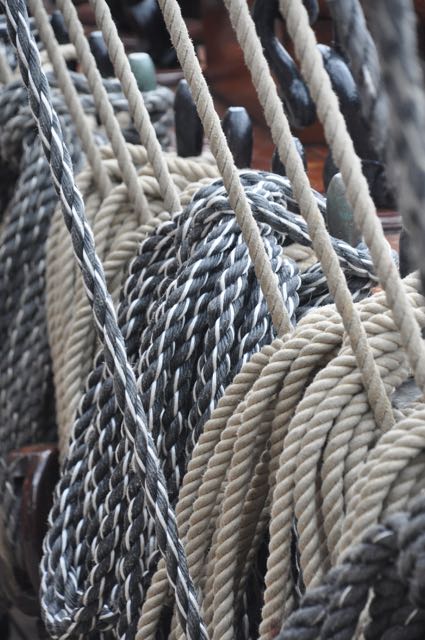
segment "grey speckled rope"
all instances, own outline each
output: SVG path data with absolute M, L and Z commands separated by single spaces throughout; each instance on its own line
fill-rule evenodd
M 349 549 L 340 564 L 332 568 L 321 585 L 307 591 L 300 604 L 300 608 L 288 618 L 277 640 L 324 640 L 339 639 L 350 640 L 355 638 L 361 614 L 366 607 L 369 616 L 364 629 L 364 639 L 420 640 L 424 637 L 425 621 L 425 582 L 423 572 L 423 564 L 425 560 L 425 500 L 421 495 L 413 503 L 409 512 L 389 516 L 384 522 L 371 528 L 363 537 L 362 541 Z
M 183 549 L 178 538 L 174 514 L 169 505 L 165 482 L 152 438 L 146 429 L 146 420 L 137 391 L 135 376 L 128 362 L 123 338 L 118 326 L 115 311 L 110 297 L 106 289 L 104 273 L 96 254 L 93 237 L 85 218 L 83 202 L 74 182 L 70 157 L 63 139 L 58 118 L 52 106 L 48 84 L 41 67 L 37 48 L 28 26 L 28 16 L 24 0 L 4 0 L 3 4 L 6 10 L 10 38 L 16 49 L 23 79 L 29 91 L 30 104 L 51 169 L 53 180 L 62 204 L 64 219 L 70 232 L 76 257 L 81 268 L 88 296 L 93 308 L 94 318 L 101 342 L 104 346 L 105 362 L 112 376 L 117 403 L 123 416 L 123 436 L 122 445 L 116 456 L 127 468 L 134 450 L 134 464 L 147 500 L 149 512 L 154 522 L 160 549 L 165 558 L 170 582 L 175 592 L 181 622 L 189 638 L 207 637 L 199 615 L 198 606 L 186 565 Z M 57 626 L 52 618 L 54 613 L 49 605 L 53 585 L 44 584 L 43 612 L 49 631 L 62 636 L 62 628 L 69 626 L 69 611 L 64 611 Z M 61 577 L 70 591 L 74 591 L 75 583 L 73 576 L 67 573 Z M 133 513 L 130 509 L 127 535 L 132 540 Z M 60 547 L 67 542 L 63 539 L 53 551 L 62 556 L 65 550 Z M 97 592 L 96 576 L 93 577 L 92 597 Z M 72 622 L 75 631 L 81 621 L 77 620 Z M 121 501 L 126 493 L 125 487 L 124 494 L 118 497 Z
M 389 128 L 391 132 L 387 157 L 387 166 L 393 182 L 400 211 L 403 218 L 403 223 L 411 237 L 412 247 L 417 255 L 420 268 L 423 291 L 425 287 L 425 219 L 423 213 L 425 204 L 425 101 L 423 77 L 418 58 L 415 14 L 413 4 L 410 0 L 377 0 L 364 4 L 378 51 L 381 65 L 383 82 L 387 95 L 389 111 Z

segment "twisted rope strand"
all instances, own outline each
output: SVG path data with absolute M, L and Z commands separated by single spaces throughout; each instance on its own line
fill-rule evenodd
M 308 15 L 301 0 L 280 0 L 280 10 L 284 18 L 298 58 L 301 65 L 301 70 L 316 105 L 318 116 L 324 127 L 325 136 L 331 150 L 336 165 L 340 168 L 347 191 L 347 198 L 352 208 L 355 221 L 361 231 L 369 248 L 381 285 L 385 292 L 419 388 L 425 392 L 425 346 L 422 340 L 418 325 L 396 267 L 390 257 L 380 221 L 376 214 L 376 209 L 370 196 L 366 179 L 362 172 L 360 160 L 356 154 L 343 117 L 340 111 L 337 98 L 331 87 L 330 79 L 324 68 L 323 61 L 317 46 L 315 35 L 309 24 Z
M 42 3 L 37 0 L 29 0 L 29 7 L 36 22 L 38 31 L 43 43 L 46 48 L 60 87 L 71 115 L 88 161 L 93 169 L 94 178 L 103 199 L 111 191 L 111 184 L 105 168 L 102 163 L 99 147 L 95 143 L 87 118 L 81 105 L 77 92 L 71 79 L 64 59 L 52 28 L 49 22 L 48 15 Z
M 148 158 L 159 184 L 164 203 L 165 209 L 171 213 L 180 210 L 180 198 L 172 180 L 148 112 L 145 106 L 142 94 L 138 88 L 136 80 L 132 72 L 121 40 L 107 4 L 105 0 L 90 0 L 90 4 L 95 12 L 96 23 L 101 30 L 117 77 L 120 81 L 125 95 L 128 100 L 129 110 L 140 138 L 141 142 L 146 149 Z
M 158 0 L 176 53 L 188 83 L 206 134 L 229 197 L 230 203 L 240 227 L 252 261 L 274 325 L 278 335 L 289 331 L 291 327 L 278 285 L 257 226 L 254 221 L 243 189 L 239 181 L 236 168 L 204 77 L 198 61 L 178 4 L 177 0 Z
M 92 305 L 94 318 L 101 342 L 104 346 L 105 362 L 112 377 L 118 405 L 124 419 L 124 433 L 130 447 L 134 447 L 135 460 L 150 514 L 154 520 L 161 552 L 167 559 L 167 574 L 175 592 L 182 626 L 193 640 L 207 635 L 201 620 L 192 583 L 187 571 L 185 555 L 178 536 L 174 513 L 170 507 L 164 478 L 152 438 L 146 428 L 146 419 L 137 391 L 135 376 L 127 359 L 123 337 L 118 327 L 114 306 L 107 291 L 102 267 L 97 257 L 92 234 L 85 218 L 83 202 L 74 182 L 69 154 L 64 143 L 59 122 L 51 101 L 47 80 L 41 67 L 37 48 L 29 27 L 27 10 L 23 0 L 1 0 L 7 14 L 9 34 L 17 53 L 23 80 L 28 88 L 30 104 L 51 169 L 53 181 L 63 207 L 64 220 L 71 234 L 76 258 L 80 264 L 88 296 Z M 49 621 L 49 610 L 44 609 L 47 623 Z M 48 604 L 43 600 L 43 608 Z
M 371 405 L 374 411 L 378 423 L 391 424 L 393 419 L 391 407 L 381 380 L 351 295 L 331 245 L 324 221 L 313 198 L 309 181 L 294 143 L 289 124 L 273 80 L 251 17 L 246 3 L 238 0 L 225 0 L 232 25 L 244 54 L 246 64 L 249 70 L 268 125 L 282 161 L 285 166 L 302 213 L 306 220 L 313 247 L 322 265 L 329 287 L 342 318 L 361 372 Z M 384 249 L 381 243 L 380 249 L 389 255 L 387 243 Z
M 140 217 L 142 223 L 150 218 L 149 206 L 138 179 L 136 171 L 125 143 L 124 138 L 106 92 L 94 58 L 92 54 L 82 26 L 71 0 L 58 0 L 57 5 L 62 12 L 71 42 L 74 44 L 79 61 L 89 84 L 100 118 L 105 128 L 121 170 L 123 179 L 127 186 L 132 201 Z

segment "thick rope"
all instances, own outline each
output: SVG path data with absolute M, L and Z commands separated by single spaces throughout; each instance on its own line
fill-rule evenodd
M 35 19 L 40 36 L 46 48 L 60 86 L 80 140 L 88 161 L 93 169 L 95 181 L 103 198 L 110 192 L 111 186 L 108 175 L 102 163 L 99 149 L 94 141 L 92 131 L 80 102 L 78 94 L 71 79 L 64 59 L 61 54 L 60 48 L 48 19 L 48 15 L 42 3 L 37 0 L 30 0 L 29 7 Z
M 37 49 L 28 25 L 28 17 L 25 4 L 22 0 L 12 0 L 2 3 L 6 10 L 10 38 L 17 51 L 22 77 L 29 90 L 30 103 L 45 151 L 50 163 L 54 184 L 63 205 L 64 220 L 70 230 L 76 257 L 81 267 L 99 335 L 105 350 L 105 360 L 113 378 L 117 401 L 123 416 L 123 433 L 125 440 L 121 455 L 126 456 L 134 446 L 134 459 L 143 489 L 147 498 L 149 511 L 155 523 L 160 548 L 167 560 L 167 568 L 170 581 L 176 591 L 182 625 L 191 638 L 207 637 L 200 619 L 193 587 L 187 570 L 184 553 L 177 534 L 174 514 L 169 505 L 165 482 L 151 437 L 146 429 L 145 416 L 138 396 L 135 377 L 127 359 L 123 338 L 118 326 L 115 311 L 110 297 L 107 292 L 103 270 L 96 254 L 92 234 L 85 219 L 83 202 L 74 182 L 69 155 L 63 140 L 60 125 L 52 105 L 46 78 L 41 68 Z M 50 585 L 44 581 L 42 602 L 47 625 L 53 631 L 55 627 L 46 597 Z M 69 612 L 64 613 L 58 628 L 69 625 Z M 69 575 L 62 577 L 68 581 Z
M 179 529 L 186 545 L 191 573 L 195 582 L 205 594 L 204 608 L 211 633 L 216 632 L 216 624 L 209 619 L 208 608 L 217 616 L 217 610 L 211 603 L 213 571 L 226 555 L 228 560 L 222 570 L 221 582 L 235 587 L 239 580 L 246 580 L 247 568 L 243 569 L 247 546 L 252 541 L 249 527 L 263 521 L 259 533 L 263 535 L 268 522 L 260 517 L 262 506 L 273 492 L 275 473 L 280 472 L 279 484 L 304 463 L 304 449 L 300 449 L 299 460 L 295 458 L 294 446 L 299 445 L 300 435 L 295 430 L 291 436 L 294 444 L 283 462 L 279 460 L 285 438 L 298 404 L 315 375 L 343 346 L 343 329 L 336 310 L 324 309 L 306 315 L 295 330 L 293 336 L 271 350 L 271 357 L 261 376 L 256 372 L 256 385 L 249 395 L 245 386 L 237 396 L 238 384 L 229 386 L 212 417 L 206 424 L 184 479 L 177 508 Z M 385 384 L 396 385 L 407 372 L 403 365 L 403 352 L 393 324 L 387 318 L 388 313 L 384 296 L 381 294 L 360 304 L 362 320 L 370 319 L 366 326 L 381 372 L 390 371 Z M 290 540 L 292 517 L 290 513 L 275 522 L 276 530 L 283 531 L 276 549 L 280 563 L 273 581 L 281 599 L 284 585 L 291 590 L 288 580 L 292 556 Z M 349 389 L 353 395 L 342 396 L 345 404 L 352 403 L 353 409 L 347 415 L 355 416 L 360 426 L 365 419 L 365 412 L 369 411 L 366 423 L 374 425 L 352 354 L 350 364 L 354 371 L 346 370 L 343 388 Z M 161 566 L 148 593 L 139 626 L 141 630 L 150 629 L 153 634 L 159 620 L 159 613 L 166 599 L 167 584 L 161 579 Z M 272 408 L 274 416 L 270 432 L 269 459 L 265 494 L 255 496 L 255 488 L 264 471 L 261 460 L 262 444 L 258 441 L 259 450 L 248 452 L 246 441 L 263 423 Z M 343 472 L 349 484 L 362 475 L 361 466 L 371 442 L 371 434 L 360 435 L 351 420 L 348 425 L 360 440 L 348 457 L 348 465 Z M 237 629 L 242 601 L 238 596 L 231 615 L 231 601 L 227 600 L 221 608 L 220 631 L 228 633 L 229 615 L 234 616 Z M 338 397 L 336 366 L 322 369 L 330 378 L 322 389 L 322 394 Z M 250 485 L 239 483 L 241 471 L 251 458 L 254 467 L 260 461 Z M 317 395 L 312 391 L 313 416 L 318 412 L 317 425 L 321 425 L 326 417 L 326 408 L 321 413 Z M 414 306 L 424 303 L 416 289 L 414 280 L 407 286 Z M 211 536 L 222 533 L 225 544 L 213 543 L 213 551 L 209 551 Z M 232 500 L 232 510 L 225 516 L 227 509 L 222 491 Z M 283 605 L 276 603 L 274 620 L 280 619 Z M 340 468 L 340 461 L 329 459 L 329 469 Z M 387 333 L 384 341 L 375 337 L 384 327 Z M 305 412 L 298 422 L 307 432 Z M 240 437 L 243 445 L 245 432 L 245 444 L 239 452 L 235 445 Z M 308 482 L 314 491 L 318 480 L 309 478 Z M 335 477 L 330 480 L 330 496 L 336 483 Z M 236 462 L 237 458 L 243 451 L 241 469 Z M 233 554 L 221 554 L 233 544 Z M 302 486 L 304 474 L 300 472 L 298 486 Z M 223 415 L 227 416 L 224 422 L 215 418 Z M 229 517 L 229 526 L 224 527 L 225 517 Z M 288 564 L 281 565 L 282 554 Z M 230 481 L 234 464 L 234 481 Z M 342 447 L 340 459 L 346 455 Z M 349 490 L 345 502 L 351 500 Z M 391 352 L 396 346 L 395 358 Z
M 425 240 L 425 226 L 422 213 L 425 200 L 424 188 L 425 172 L 425 140 L 423 133 L 425 122 L 425 104 L 423 74 L 418 57 L 415 10 L 410 0 L 392 0 L 388 2 L 378 1 L 366 9 L 380 58 L 383 83 L 386 91 L 389 109 L 389 124 L 392 134 L 388 150 L 387 164 L 393 183 L 397 185 L 396 196 L 403 223 L 412 240 L 412 248 L 416 254 L 424 288 L 425 286 L 425 264 L 423 260 L 423 252 Z
M 165 22 L 178 58 L 189 86 L 213 154 L 227 191 L 229 195 L 229 200 L 249 250 L 250 256 L 255 268 L 255 272 L 267 302 L 276 331 L 280 334 L 290 330 L 290 323 L 277 284 L 276 276 L 273 272 L 257 227 L 254 221 L 242 187 L 239 181 L 236 168 L 218 117 L 215 111 L 212 99 L 198 61 L 178 4 L 176 0 L 159 0 L 159 4 L 163 13 Z
M 55 386 L 56 415 L 60 437 L 60 449 L 62 456 L 66 451 L 71 428 L 88 373 L 92 370 L 96 349 L 96 336 L 91 321 L 90 308 L 84 294 L 83 284 L 72 258 L 72 248 L 57 209 L 50 231 L 47 270 L 47 307 L 50 343 L 52 351 Z M 103 261 L 108 284 L 113 300 L 117 302 L 121 289 L 123 273 L 128 271 L 128 264 L 137 252 L 138 245 L 159 222 L 165 220 L 164 203 L 158 188 L 152 167 L 147 162 L 147 154 L 143 147 L 135 147 L 130 150 L 138 171 L 153 216 L 153 224 L 140 226 L 128 200 L 127 190 L 123 184 L 115 186 L 109 197 L 103 202 L 90 195 L 93 179 L 88 175 L 80 175 L 79 180 L 86 203 L 87 216 L 93 228 L 99 254 Z M 210 181 L 219 174 L 217 168 L 205 157 L 186 159 L 183 165 L 174 154 L 164 156 L 176 186 L 180 193 L 181 206 L 187 205 L 194 193 L 206 179 Z M 118 167 L 105 163 L 113 180 L 119 179 Z M 64 283 L 66 283 L 67 299 L 64 306 L 63 294 Z M 104 148 L 103 157 L 108 153 Z
M 124 138 L 107 95 L 99 72 L 75 8 L 70 0 L 58 0 L 57 5 L 62 12 L 71 42 L 74 44 L 79 61 L 90 87 L 100 119 L 104 125 L 109 139 L 117 159 L 134 206 L 139 215 L 142 222 L 148 221 L 150 215 L 148 203 L 138 180 L 136 171 L 125 144 Z
M 420 568 L 423 562 L 424 498 L 420 497 L 414 500 L 409 511 L 392 515 L 369 529 L 363 536 L 361 541 L 347 551 L 339 564 L 328 573 L 320 586 L 308 590 L 301 602 L 300 609 L 291 615 L 278 636 L 278 640 L 289 640 L 302 637 L 307 639 L 344 637 L 354 638 L 364 609 L 368 611 L 368 619 L 364 633 L 366 638 L 381 637 L 421 639 L 425 622 L 423 573 Z
M 171 213 L 180 210 L 180 199 L 168 170 L 168 166 L 163 157 L 161 147 L 158 141 L 142 96 L 131 68 L 109 8 L 105 0 L 89 0 L 94 11 L 97 24 L 103 34 L 116 75 L 120 81 L 129 105 L 129 110 L 142 144 L 146 148 L 149 161 L 152 166 L 160 187 L 166 210 Z

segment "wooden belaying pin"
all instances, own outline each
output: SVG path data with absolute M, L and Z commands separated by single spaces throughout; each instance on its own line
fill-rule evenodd
M 229 107 L 224 116 L 222 121 L 222 125 L 228 144 L 233 156 L 236 167 L 241 168 L 239 169 L 251 167 L 253 144 L 253 135 L 252 122 L 248 113 L 244 107 Z
M 62 14 L 60 10 L 56 10 L 51 13 L 50 19 L 50 23 L 59 44 L 67 44 L 70 42 L 69 38 L 69 34 Z
M 133 73 L 135 77 L 140 91 L 147 92 L 156 89 L 157 83 L 155 67 L 151 57 L 148 53 L 142 52 L 137 52 L 129 54 L 128 59 Z
M 354 221 L 353 211 L 347 199 L 345 186 L 341 174 L 337 173 L 332 178 L 327 191 L 326 210 L 326 220 L 329 233 L 336 238 L 343 240 L 354 247 L 358 245 L 362 239 L 361 233 L 357 228 Z
M 272 158 L 271 168 L 272 172 L 279 175 L 286 176 L 286 169 L 283 163 L 280 158 L 277 148 L 275 148 Z M 307 160 L 304 146 L 301 142 L 297 137 L 293 136 L 293 140 L 296 148 L 302 160 L 305 171 L 307 171 Z
M 108 50 L 101 31 L 94 31 L 89 35 L 88 39 L 91 51 L 96 61 L 99 71 L 103 77 L 114 77 L 114 70 L 109 55 Z
M 186 80 L 183 79 L 179 81 L 175 94 L 174 103 L 174 111 L 176 142 L 177 154 L 181 157 L 190 157 L 200 155 L 202 151 L 204 134 L 202 124 L 197 112 L 196 107 L 191 94 L 189 86 Z
M 410 235 L 406 229 L 402 227 L 399 238 L 399 269 L 401 277 L 404 278 L 418 268 L 418 262 L 415 257 L 414 247 L 412 245 L 411 239 Z

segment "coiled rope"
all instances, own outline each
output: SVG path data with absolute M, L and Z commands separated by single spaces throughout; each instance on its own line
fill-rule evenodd
M 51 102 L 47 81 L 41 67 L 37 49 L 28 25 L 28 17 L 25 3 L 21 0 L 3 3 L 6 11 L 10 38 L 17 51 L 22 77 L 29 91 L 30 104 L 51 169 L 54 183 L 63 206 L 64 219 L 71 233 L 75 254 L 82 271 L 88 296 L 92 305 L 95 321 L 104 350 L 106 364 L 113 377 L 117 401 L 123 416 L 123 445 L 117 459 L 127 467 L 134 446 L 134 460 L 137 471 L 137 484 L 141 483 L 148 501 L 150 514 L 155 522 L 161 552 L 166 556 L 170 580 L 174 586 L 180 607 L 182 624 L 190 637 L 197 638 L 205 636 L 190 578 L 185 568 L 185 556 L 177 535 L 174 515 L 169 505 L 165 483 L 151 436 L 146 429 L 145 416 L 137 393 L 135 377 L 128 362 L 121 332 L 118 327 L 115 311 L 106 287 L 103 269 L 97 257 L 92 234 L 86 220 L 82 198 L 74 183 L 69 154 L 63 139 L 59 121 Z M 127 492 L 123 485 L 119 492 L 122 500 Z M 128 533 L 131 539 L 131 521 Z M 71 577 L 63 575 L 65 582 Z M 67 624 L 66 616 L 61 622 Z M 44 588 L 49 585 L 44 581 Z
M 340 637 L 353 638 L 358 628 L 362 613 L 367 608 L 368 618 L 362 629 L 365 638 L 384 637 L 418 639 L 422 638 L 425 624 L 424 589 L 422 566 L 423 561 L 424 513 L 424 497 L 417 497 L 408 511 L 395 514 L 384 519 L 382 523 L 371 527 L 363 536 L 362 540 L 346 552 L 341 562 L 328 573 L 320 585 L 307 591 L 301 602 L 299 610 L 290 615 L 277 639 L 288 640 L 302 637 L 308 640 Z

